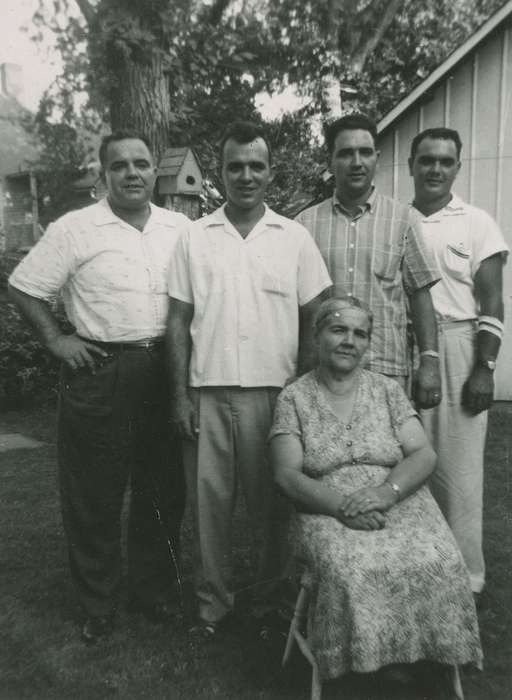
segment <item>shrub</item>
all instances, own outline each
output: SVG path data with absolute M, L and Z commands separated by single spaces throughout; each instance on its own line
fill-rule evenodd
M 12 303 L 7 300 L 5 293 L 1 293 L 0 301 L 2 322 L 2 332 L 0 336 L 0 409 L 15 409 L 27 404 L 35 402 L 43 403 L 55 400 L 56 396 L 58 372 L 58 363 L 36 338 L 33 332 L 21 317 Z

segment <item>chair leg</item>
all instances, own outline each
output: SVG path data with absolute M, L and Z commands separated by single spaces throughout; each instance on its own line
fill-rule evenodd
M 459 667 L 455 665 L 455 666 L 450 667 L 449 672 L 451 689 L 453 690 L 454 696 L 457 700 L 464 700 L 464 695 L 461 682 Z
M 317 664 L 316 665 L 316 661 L 312 666 L 312 675 L 311 696 L 311 700 L 321 700 L 322 689 L 322 685 Z
M 287 639 L 282 661 L 283 666 L 287 663 L 291 655 L 294 645 L 297 644 L 301 652 L 310 664 L 312 668 L 311 700 L 321 700 L 322 688 L 322 684 L 317 663 L 315 658 L 312 653 L 306 638 L 302 635 L 303 624 L 307 617 L 308 595 L 307 589 L 303 586 L 300 591 L 297 600 Z
M 296 641 L 296 632 L 300 630 L 301 624 L 305 617 L 305 613 L 307 605 L 307 591 L 303 586 L 299 593 L 295 607 L 293 617 L 290 626 L 282 661 L 283 666 L 288 662 L 292 652 L 294 644 Z

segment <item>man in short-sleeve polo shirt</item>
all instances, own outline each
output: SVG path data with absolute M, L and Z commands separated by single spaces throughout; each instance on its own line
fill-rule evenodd
M 508 254 L 508 247 L 495 221 L 484 211 L 468 204 L 452 193 L 451 189 L 460 167 L 461 140 L 457 131 L 445 127 L 429 129 L 418 134 L 412 142 L 409 164 L 415 187 L 414 207 L 420 212 L 425 242 L 437 260 L 442 277 L 431 292 L 439 328 L 440 360 L 443 400 L 437 408 L 421 412 L 423 423 L 438 457 L 437 467 L 431 478 L 432 491 L 453 532 L 467 564 L 473 591 L 479 595 L 485 584 L 485 568 L 482 545 L 483 467 L 487 422 L 487 410 L 493 401 L 494 385 L 493 374 L 503 331 L 502 270 Z
M 375 148 L 376 125 L 363 114 L 352 114 L 333 122 L 327 129 L 326 135 L 331 167 L 335 180 L 335 191 L 333 197 L 302 212 L 297 218 L 312 234 L 325 261 L 333 283 L 333 292 L 355 296 L 368 304 L 375 316 L 367 365 L 369 369 L 396 378 L 404 387 L 410 370 L 407 349 L 407 304 L 409 304 L 413 328 L 421 351 L 425 351 L 415 381 L 415 398 L 420 406 L 434 406 L 440 401 L 440 382 L 437 363 L 428 353 L 437 351 L 436 326 L 429 289 L 439 278 L 438 270 L 424 244 L 417 219 L 407 206 L 379 193 L 372 185 L 379 153 Z
M 146 141 L 138 133 L 123 131 L 105 137 L 99 153 L 108 193 L 105 200 L 66 215 L 55 221 L 10 277 L 10 296 L 34 327 L 50 352 L 62 362 L 59 392 L 58 435 L 59 479 L 64 527 L 68 542 L 71 573 L 86 619 L 82 629 L 83 640 L 90 644 L 111 632 L 121 578 L 120 518 L 124 494 L 130 478 L 131 496 L 128 538 L 128 563 L 130 606 L 157 621 L 174 615 L 177 601 L 172 599 L 174 575 L 153 506 L 153 497 L 158 493 L 159 509 L 177 548 L 184 501 L 183 477 L 178 445 L 169 438 L 167 377 L 163 339 L 168 311 L 167 268 L 182 229 L 190 223 L 186 217 L 150 204 L 156 169 Z M 61 292 L 67 316 L 76 332 L 64 336 L 49 304 Z
M 195 584 L 199 607 L 199 627 L 211 635 L 233 606 L 231 579 L 231 522 L 237 488 L 242 490 L 255 534 L 267 529 L 258 577 L 261 582 L 279 574 L 279 564 L 270 551 L 278 538 L 278 532 L 269 533 L 272 480 L 266 453 L 266 443 L 276 396 L 288 380 L 296 375 L 299 349 L 299 327 L 310 323 L 319 296 L 331 283 L 322 258 L 306 228 L 273 212 L 262 201 L 272 176 L 270 149 L 261 129 L 251 123 L 237 122 L 228 128 L 221 145 L 222 176 L 228 203 L 211 215 L 195 222 L 180 240 L 169 271 L 170 306 L 168 332 L 173 377 L 174 417 L 185 439 L 184 457 L 188 496 L 194 508 L 196 531 Z

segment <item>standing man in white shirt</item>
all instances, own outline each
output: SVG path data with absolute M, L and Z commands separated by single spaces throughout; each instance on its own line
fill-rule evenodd
M 315 242 L 304 227 L 271 211 L 264 203 L 265 192 L 273 177 L 270 147 L 261 128 L 249 122 L 235 122 L 228 128 L 220 145 L 221 170 L 227 203 L 212 214 L 195 222 L 180 240 L 169 270 L 170 302 L 168 332 L 174 413 L 175 421 L 183 437 L 187 495 L 193 507 L 195 527 L 195 586 L 199 607 L 198 628 L 208 635 L 215 635 L 218 625 L 233 608 L 231 553 L 232 518 L 237 488 L 242 489 L 254 532 L 266 531 L 258 579 L 262 582 L 280 574 L 272 552 L 278 538 L 271 522 L 272 479 L 265 449 L 276 396 L 287 381 L 296 375 L 299 349 L 299 324 L 303 330 L 311 323 L 319 295 L 332 284 Z
M 426 244 L 436 258 L 442 278 L 430 291 L 438 323 L 443 402 L 436 408 L 422 412 L 422 420 L 438 457 L 437 467 L 432 477 L 432 490 L 455 536 L 469 569 L 472 588 L 477 595 L 482 591 L 485 581 L 485 569 L 482 545 L 483 465 L 488 409 L 492 403 L 494 392 L 493 375 L 503 332 L 502 269 L 507 257 L 508 249 L 502 234 L 494 220 L 484 211 L 468 204 L 452 193 L 452 186 L 460 167 L 461 140 L 457 131 L 446 128 L 432 128 L 422 132 L 413 139 L 409 164 L 415 187 L 414 207 L 422 214 L 422 227 Z
M 184 502 L 183 476 L 179 445 L 169 439 L 166 366 L 163 340 L 168 307 L 167 268 L 181 231 L 189 222 L 185 216 L 153 206 L 150 202 L 157 172 L 146 140 L 136 132 L 122 131 L 104 137 L 99 155 L 108 194 L 103 201 L 67 214 L 55 222 L 10 276 L 10 295 L 51 353 L 62 362 L 59 392 L 58 435 L 59 480 L 64 526 L 68 542 L 71 572 L 85 616 L 81 638 L 90 644 L 111 633 L 121 578 L 120 518 L 125 490 L 130 479 L 131 497 L 128 536 L 128 564 L 130 608 L 141 612 L 154 621 L 168 620 L 176 609 L 172 594 L 174 577 L 154 510 L 155 499 L 177 549 Z M 49 304 L 61 292 L 67 316 L 76 331 L 64 336 Z

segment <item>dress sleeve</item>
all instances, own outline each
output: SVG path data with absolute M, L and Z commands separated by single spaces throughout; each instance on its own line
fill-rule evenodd
M 273 422 L 268 440 L 270 440 L 277 435 L 284 434 L 291 434 L 296 435 L 302 438 L 302 431 L 300 419 L 298 413 L 293 393 L 288 386 L 279 395 L 276 403 Z
M 392 427 L 395 432 L 401 427 L 406 420 L 412 417 L 419 416 L 411 404 L 405 393 L 399 384 L 395 380 L 389 379 L 387 383 L 387 399 Z

